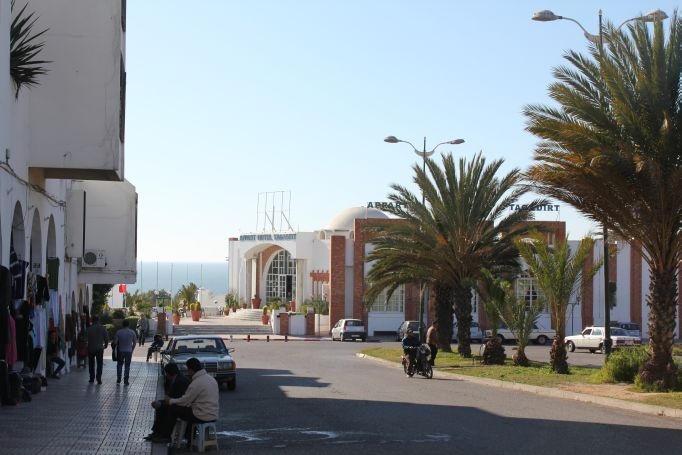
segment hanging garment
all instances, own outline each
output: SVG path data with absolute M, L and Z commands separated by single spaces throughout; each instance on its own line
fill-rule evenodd
M 8 319 L 9 325 L 9 332 L 10 338 L 5 350 L 5 359 L 10 366 L 17 362 L 17 357 L 16 331 L 15 319 L 10 315 Z
M 10 252 L 10 272 L 12 276 L 12 298 L 17 299 L 22 299 L 25 297 L 26 281 L 28 266 L 28 262 L 20 260 L 12 248 Z
M 59 319 L 60 301 L 59 296 L 57 291 L 50 290 L 49 293 L 50 294 L 49 299 L 51 311 L 51 317 L 54 321 L 58 321 Z
M 9 307 L 11 304 L 11 275 L 8 268 L 0 266 L 0 355 L 5 352 L 5 348 L 9 340 L 9 324 L 8 319 L 10 316 L 9 311 Z
M 48 291 L 48 283 L 46 278 L 39 275 L 35 275 L 36 285 L 36 304 L 40 305 L 50 301 L 50 295 Z

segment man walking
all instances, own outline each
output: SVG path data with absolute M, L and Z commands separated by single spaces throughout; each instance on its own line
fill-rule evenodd
M 426 343 L 427 343 L 430 349 L 431 355 L 429 361 L 432 367 L 435 365 L 435 359 L 438 352 L 437 344 L 438 336 L 438 322 L 434 321 L 427 331 L 426 339 Z
M 140 314 L 140 317 L 137 323 L 138 339 L 138 344 L 142 347 L 145 343 L 145 339 L 147 335 L 149 328 L 149 322 L 146 318 L 144 314 Z
M 93 323 L 87 330 L 88 359 L 89 373 L 89 383 L 93 383 L 96 377 L 98 386 L 102 384 L 103 356 L 103 352 L 107 347 L 109 341 L 107 331 L 99 322 L 98 316 L 92 316 Z M 95 370 L 95 361 L 97 365 Z
M 129 385 L 130 364 L 132 359 L 132 354 L 136 344 L 136 332 L 129 328 L 129 320 L 125 319 L 123 322 L 123 327 L 116 332 L 115 341 L 117 348 L 117 384 L 120 384 L 122 375 L 123 367 L 125 363 L 125 371 L 123 376 L 124 380 L 124 385 Z

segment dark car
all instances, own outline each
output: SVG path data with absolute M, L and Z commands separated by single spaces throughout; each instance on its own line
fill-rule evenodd
M 403 321 L 396 331 L 396 341 L 400 341 L 404 338 L 408 328 L 412 330 L 419 335 L 419 331 L 418 329 L 419 325 L 419 321 Z M 422 324 L 422 330 L 426 330 L 424 324 Z
M 210 376 L 214 377 L 219 384 L 226 384 L 228 390 L 234 390 L 236 386 L 236 363 L 230 354 L 235 349 L 226 347 L 221 337 L 214 335 L 189 335 L 175 337 L 170 340 L 161 352 L 161 368 L 162 374 L 164 365 L 168 363 L 176 363 L 181 373 L 186 374 L 187 368 L 185 364 L 188 359 L 192 357 L 199 359 L 203 367 Z

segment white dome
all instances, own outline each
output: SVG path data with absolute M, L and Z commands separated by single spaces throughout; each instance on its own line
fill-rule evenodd
M 355 219 L 387 219 L 388 217 L 386 214 L 379 210 L 374 208 L 360 207 L 353 207 L 344 210 L 339 213 L 330 221 L 325 229 L 330 230 L 342 230 L 349 231 L 353 230 L 353 224 Z

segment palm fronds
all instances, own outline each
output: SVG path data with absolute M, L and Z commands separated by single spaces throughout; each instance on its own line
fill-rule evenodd
M 45 43 L 37 40 L 49 30 L 47 28 L 39 32 L 34 32 L 34 27 L 38 18 L 34 13 L 26 13 L 27 3 L 16 15 L 11 23 L 10 34 L 10 75 L 15 84 L 15 97 L 16 99 L 22 86 L 30 87 L 38 85 L 38 78 L 49 71 L 44 65 L 51 62 L 44 60 L 40 60 L 39 56 Z M 13 11 L 15 2 L 12 0 L 11 6 Z

